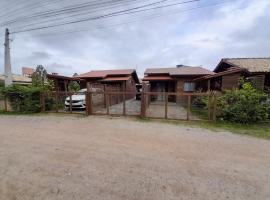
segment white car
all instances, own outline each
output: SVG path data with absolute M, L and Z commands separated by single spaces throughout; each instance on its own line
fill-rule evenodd
M 80 90 L 76 93 L 73 95 L 72 96 L 72 102 L 71 107 L 72 105 L 72 110 L 75 109 L 84 109 L 86 108 L 85 93 L 88 90 L 86 89 L 82 89 Z M 65 100 L 65 109 L 68 110 L 70 109 L 70 97 L 67 97 Z

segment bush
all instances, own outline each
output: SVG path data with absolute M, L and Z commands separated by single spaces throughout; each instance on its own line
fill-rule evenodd
M 196 107 L 201 108 L 207 108 L 208 106 L 208 96 L 197 96 L 193 101 L 193 105 Z
M 226 121 L 239 123 L 246 124 L 269 120 L 270 118 L 270 98 L 264 93 L 253 88 L 250 83 L 244 83 L 241 89 L 237 89 L 226 91 L 222 96 L 218 98 L 218 107 L 219 111 L 218 114 L 218 118 Z
M 42 90 L 40 87 L 16 85 L 17 84 L 15 84 L 10 86 L 3 89 L 2 89 L 1 93 L 7 97 L 9 101 L 13 111 L 18 112 L 27 113 L 31 113 L 40 112 L 40 94 Z

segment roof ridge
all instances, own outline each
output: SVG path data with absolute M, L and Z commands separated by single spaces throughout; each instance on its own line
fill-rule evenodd
M 270 57 L 240 57 L 242 58 L 238 57 L 240 58 L 222 58 L 225 59 L 270 59 Z

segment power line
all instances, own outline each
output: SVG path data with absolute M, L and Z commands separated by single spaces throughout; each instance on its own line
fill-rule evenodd
M 121 3 L 126 2 L 124 1 L 130 2 L 130 0 L 111 0 L 103 2 L 100 2 L 100 0 L 90 2 L 77 4 L 69 6 L 59 9 L 54 9 L 41 12 L 37 12 L 27 16 L 19 17 L 9 21 L 7 21 L 1 24 L 2 25 L 7 25 L 12 23 L 19 22 L 24 20 L 31 19 L 39 17 L 48 17 L 56 15 L 69 13 L 74 12 L 78 12 L 82 10 L 83 9 L 87 9 L 92 8 L 95 6 L 104 6 L 112 4 Z M 132 0 L 135 1 L 139 1 L 137 0 Z
M 209 4 L 192 8 L 182 10 L 173 12 L 170 13 L 165 15 L 161 15 L 151 16 L 147 18 L 136 20 L 135 18 L 135 20 L 123 23 L 115 24 L 108 26 L 100 27 L 89 29 L 80 30 L 72 31 L 67 31 L 52 33 L 38 34 L 34 34 L 34 36 L 52 36 L 70 34 L 84 32 L 88 32 L 94 30 L 99 30 L 108 29 L 116 27 L 123 25 L 132 24 L 130 23 L 139 22 L 153 20 L 164 17 L 174 15 L 180 14 L 200 9 L 208 8 L 209 7 L 218 6 L 226 3 L 233 2 L 233 0 L 228 0 L 230 1 L 225 1 L 213 4 Z
M 91 14 L 100 11 L 108 10 L 109 9 L 118 7 L 122 5 L 122 2 L 118 2 L 110 5 L 106 5 L 99 7 L 96 9 L 91 10 L 91 13 L 90 13 L 88 9 L 87 12 L 81 12 L 77 14 L 70 15 L 62 17 L 62 16 L 59 15 L 68 14 L 71 12 L 65 13 L 57 13 L 51 16 L 42 17 L 41 20 L 47 18 L 52 18 L 56 16 L 61 16 L 58 18 L 54 19 L 50 19 L 43 21 L 30 24 L 24 26 L 26 27 L 31 26 L 38 24 L 50 22 L 54 21 L 58 19 L 62 20 L 68 18 L 74 17 L 87 14 Z M 133 2 L 138 1 L 140 0 L 129 0 L 126 2 Z M 28 20 L 26 18 L 26 22 L 27 21 L 32 20 L 32 16 L 30 19 L 30 16 Z M 1 26 L 4 26 L 6 24 L 1 24 Z M 20 26 L 19 28 L 21 28 Z
M 191 0 L 193 1 L 183 2 L 177 3 L 164 5 L 162 6 L 153 7 L 146 9 L 137 10 L 123 13 L 113 15 L 105 17 L 103 18 L 114 17 L 123 15 L 127 15 L 143 12 L 157 9 L 166 8 L 179 5 L 186 3 L 196 2 L 200 0 Z M 18 29 L 23 28 L 28 26 L 32 26 L 37 24 L 41 24 L 39 23 L 34 23 L 32 24 L 26 25 L 22 27 L 17 27 Z M 44 21 L 47 22 L 51 22 L 54 20 L 46 20 L 48 21 Z M 66 17 L 68 18 L 71 16 Z M 75 16 L 77 15 L 72 15 Z M 95 20 L 94 18 L 93 20 Z M 91 21 L 90 19 L 89 21 Z
M 145 5 L 132 8 L 119 11 L 110 13 L 108 14 L 98 16 L 94 17 L 77 20 L 72 21 L 68 22 L 55 24 L 51 25 L 38 27 L 34 28 L 17 31 L 12 32 L 11 34 L 21 33 L 23 32 L 27 32 L 31 31 L 44 29 L 61 26 L 65 25 L 74 24 L 82 22 L 90 21 L 100 19 L 116 16 L 123 15 L 127 15 L 125 14 L 129 11 L 139 10 L 138 9 L 147 7 L 148 6 L 153 5 L 167 1 L 168 0 L 162 0 L 157 2 L 149 4 L 145 4 Z M 179 3 L 179 4 L 183 4 L 190 3 L 197 1 L 201 1 L 199 0 L 189 0 L 191 1 L 187 1 Z

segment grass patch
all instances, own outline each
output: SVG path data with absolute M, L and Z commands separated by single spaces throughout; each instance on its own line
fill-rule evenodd
M 177 125 L 192 127 L 203 128 L 218 132 L 223 131 L 228 131 L 233 133 L 238 134 L 246 135 L 260 138 L 269 139 L 270 139 L 270 122 L 252 124 L 248 125 L 239 124 L 235 123 L 230 123 L 218 121 L 217 122 L 201 121 L 189 121 L 169 120 L 162 120 L 150 119 L 146 118 L 148 119 L 139 119 L 139 121 L 146 123 L 156 121 L 163 123 Z
M 22 116 L 51 116 L 62 117 L 66 117 L 70 116 L 82 118 L 86 117 L 85 115 L 76 113 L 66 113 L 58 112 L 60 113 L 50 112 L 34 113 L 26 113 L 16 112 L 6 111 L 0 110 L 0 115 L 5 115 Z
M 207 120 L 208 118 L 208 109 L 201 108 L 197 107 L 191 107 L 191 114 L 199 118 L 199 119 L 203 119 Z

